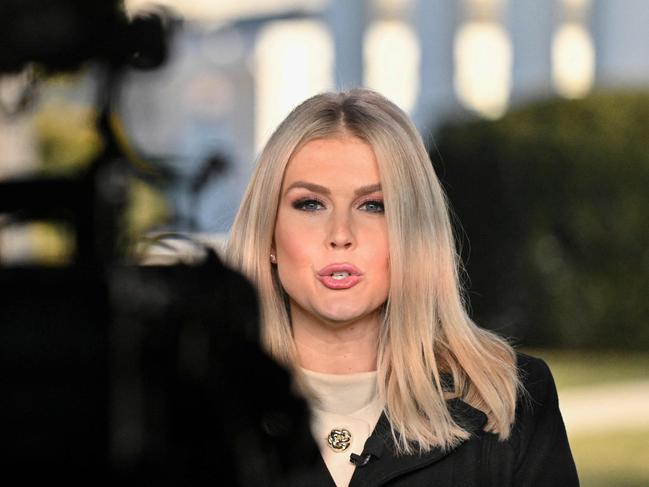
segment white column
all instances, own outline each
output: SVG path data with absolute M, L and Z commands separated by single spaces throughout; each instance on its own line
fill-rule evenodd
M 458 103 L 454 88 L 454 38 L 460 16 L 461 2 L 454 0 L 417 0 L 416 6 L 414 10 L 414 20 L 420 44 L 420 80 L 417 106 L 413 115 L 414 120 L 425 139 L 447 115 L 458 109 Z
M 551 96 L 553 92 L 552 81 L 552 42 L 556 24 L 557 14 L 557 0 L 510 0 L 508 6 L 508 18 L 507 22 L 513 49 L 512 88 L 511 99 L 513 103 L 518 103 Z
M 334 41 L 335 71 L 335 83 L 336 89 L 347 89 L 361 86 L 363 82 L 363 43 L 365 28 L 367 24 L 367 0 L 330 0 L 330 4 L 325 16 Z

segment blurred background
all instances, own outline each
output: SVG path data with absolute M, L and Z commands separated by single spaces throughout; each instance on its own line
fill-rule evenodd
M 584 486 L 649 486 L 649 145 L 649 3 L 644 0 L 240 0 L 234 3 L 205 0 L 159 0 L 174 27 L 168 60 L 159 70 L 124 72 L 114 113 L 131 162 L 140 168 L 128 181 L 128 204 L 121 226 L 126 253 L 138 259 L 147 237 L 188 234 L 218 246 L 226 237 L 257 155 L 275 126 L 301 101 L 318 92 L 364 85 L 383 93 L 411 115 L 427 143 L 433 164 L 447 191 L 454 214 L 472 314 L 480 324 L 511 337 L 518 347 L 547 359 L 556 377 L 562 409 Z M 103 149 L 94 124 L 94 98 L 99 82 L 97 67 L 90 62 L 77 72 L 37 78 L 32 67 L 0 78 L 0 181 L 36 175 L 65 175 L 79 173 Z M 65 224 L 46 222 L 15 223 L 0 214 L 0 267 L 32 263 L 55 266 L 67 262 L 74 251 L 74 238 Z M 181 238 L 169 245 L 146 248 L 147 259 L 163 259 L 167 253 L 184 252 Z M 148 7 L 148 1 L 128 0 L 124 4 L 131 14 Z

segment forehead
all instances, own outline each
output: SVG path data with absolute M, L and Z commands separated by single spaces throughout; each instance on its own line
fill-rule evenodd
M 375 153 L 371 146 L 361 139 L 353 136 L 346 135 L 330 138 L 314 139 L 301 146 L 293 155 L 287 165 L 284 177 L 284 184 L 297 180 L 307 180 L 315 182 L 316 179 L 328 180 L 328 182 L 360 181 L 364 184 L 380 182 L 379 171 Z

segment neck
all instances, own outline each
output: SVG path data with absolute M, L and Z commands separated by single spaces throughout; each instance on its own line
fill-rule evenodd
M 325 323 L 302 316 L 298 313 L 292 313 L 292 321 L 293 333 L 300 366 L 310 371 L 332 374 L 347 374 L 376 371 L 379 323 L 379 318 L 378 314 L 367 316 L 349 323 Z

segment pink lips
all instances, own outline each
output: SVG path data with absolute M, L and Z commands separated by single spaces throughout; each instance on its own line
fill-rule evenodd
M 324 286 L 330 289 L 337 290 L 348 289 L 356 285 L 361 279 L 362 274 L 358 268 L 350 264 L 342 263 L 344 264 L 330 264 L 318 271 L 317 276 Z M 347 277 L 342 277 L 334 278 L 333 275 L 337 273 L 347 273 Z

